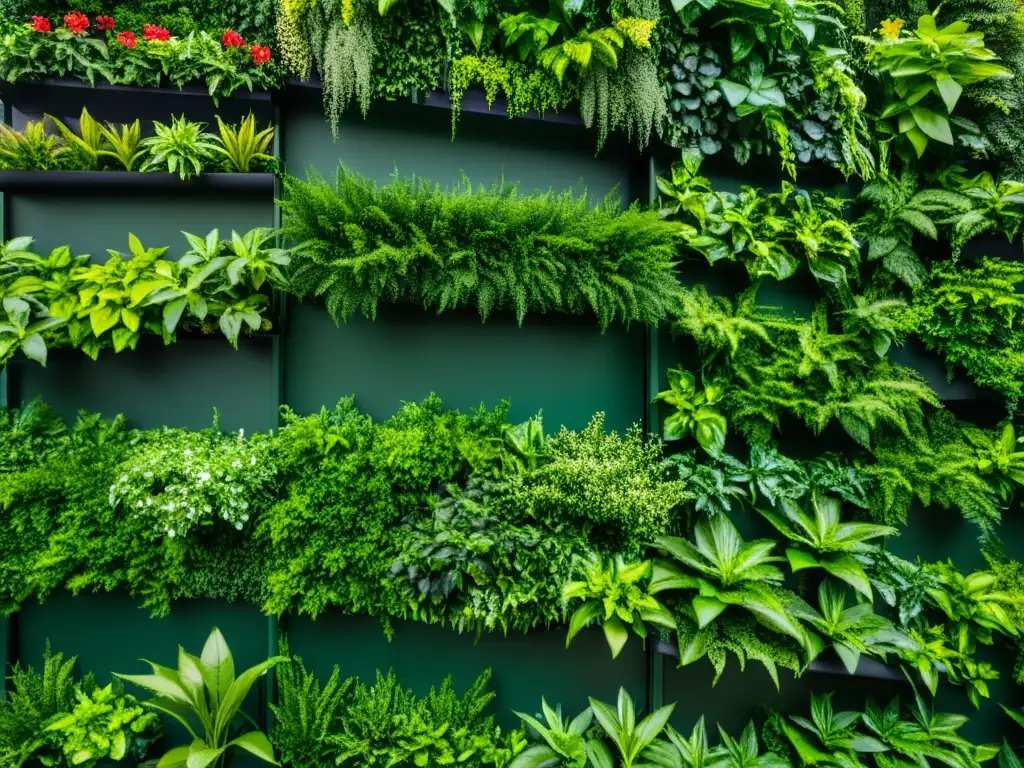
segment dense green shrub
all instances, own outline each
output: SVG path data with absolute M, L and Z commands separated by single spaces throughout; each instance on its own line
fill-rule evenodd
M 381 304 L 404 303 L 440 312 L 465 306 L 475 307 L 485 321 L 494 311 L 512 311 L 520 323 L 528 313 L 556 312 L 595 315 L 603 329 L 615 321 L 656 323 L 665 317 L 678 289 L 674 271 L 679 228 L 635 207 L 622 212 L 611 199 L 592 209 L 588 198 L 567 193 L 524 196 L 511 184 L 473 190 L 468 181 L 447 192 L 423 179 L 398 177 L 381 187 L 341 165 L 332 185 L 315 173 L 307 183 L 291 177 L 285 180 L 284 235 L 301 246 L 294 262 L 293 288 L 301 295 L 322 297 L 335 320 L 343 320 L 358 312 L 374 319 Z

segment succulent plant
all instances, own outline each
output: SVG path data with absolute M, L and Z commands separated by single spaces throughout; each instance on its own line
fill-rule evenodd
M 730 124 L 736 119 L 716 82 L 723 70 L 720 58 L 711 47 L 697 43 L 669 41 L 663 45 L 664 85 L 668 107 L 664 137 L 671 146 L 679 148 L 695 148 L 705 155 L 713 155 L 720 151 L 726 143 L 730 130 Z

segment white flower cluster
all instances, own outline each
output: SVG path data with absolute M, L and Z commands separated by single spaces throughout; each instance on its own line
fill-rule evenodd
M 152 518 L 155 531 L 172 538 L 184 536 L 197 527 L 212 526 L 218 519 L 241 532 L 259 506 L 267 499 L 277 472 L 267 458 L 264 441 L 246 441 L 242 429 L 235 435 L 222 435 L 211 431 L 189 432 L 166 430 L 161 436 L 120 467 L 119 477 L 110 488 L 109 497 L 111 505 L 127 513 Z

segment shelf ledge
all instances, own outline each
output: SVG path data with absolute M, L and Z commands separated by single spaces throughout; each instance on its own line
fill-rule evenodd
M 177 174 L 153 172 L 123 171 L 0 171 L 0 191 L 16 193 L 43 193 L 58 194 L 64 192 L 97 191 L 158 191 L 162 193 L 231 192 L 274 195 L 275 177 L 273 173 L 206 173 L 194 178 L 182 181 Z

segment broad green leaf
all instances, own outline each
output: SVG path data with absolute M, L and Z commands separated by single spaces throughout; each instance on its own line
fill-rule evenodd
M 577 608 L 571 616 L 566 641 L 566 647 L 568 648 L 572 641 L 581 629 L 588 625 L 589 623 L 603 614 L 603 608 L 599 600 L 593 599 L 587 601 Z
M 215 627 L 211 632 L 205 643 L 201 653 L 202 670 L 205 683 L 210 693 L 215 710 L 227 693 L 235 679 L 233 658 L 226 640 L 219 629 Z
M 277 764 L 274 758 L 273 748 L 267 736 L 262 731 L 251 731 L 234 739 L 227 744 L 226 747 L 236 746 L 244 750 L 266 762 L 273 764 Z
M 187 759 L 191 748 L 187 746 L 180 746 L 171 749 L 161 757 L 159 761 L 156 765 L 156 768 L 186 768 L 187 764 Z
M 949 145 L 954 143 L 948 119 L 944 116 L 932 110 L 923 107 L 915 106 L 910 111 L 919 129 L 930 138 Z
M 25 337 L 22 341 L 22 351 L 25 356 L 45 367 L 47 360 L 47 347 L 43 338 L 40 334 L 36 333 Z
M 793 548 L 788 548 L 785 553 L 787 559 L 794 573 L 811 568 L 822 567 L 822 563 L 809 553 Z
M 519 754 L 508 764 L 508 768 L 554 768 L 561 764 L 561 757 L 549 746 L 545 744 L 531 746 Z
M 612 652 L 612 658 L 616 658 L 621 651 L 628 639 L 629 635 L 628 629 L 618 616 L 614 616 L 604 621 L 602 627 L 609 646 Z
M 217 714 L 215 728 L 222 733 L 230 724 L 253 684 L 270 668 L 281 662 L 288 661 L 287 657 L 275 656 L 246 670 L 234 680 L 223 695 Z
M 722 601 L 712 597 L 695 596 L 692 600 L 692 604 L 695 611 L 699 628 L 703 629 L 723 612 L 727 606 Z

